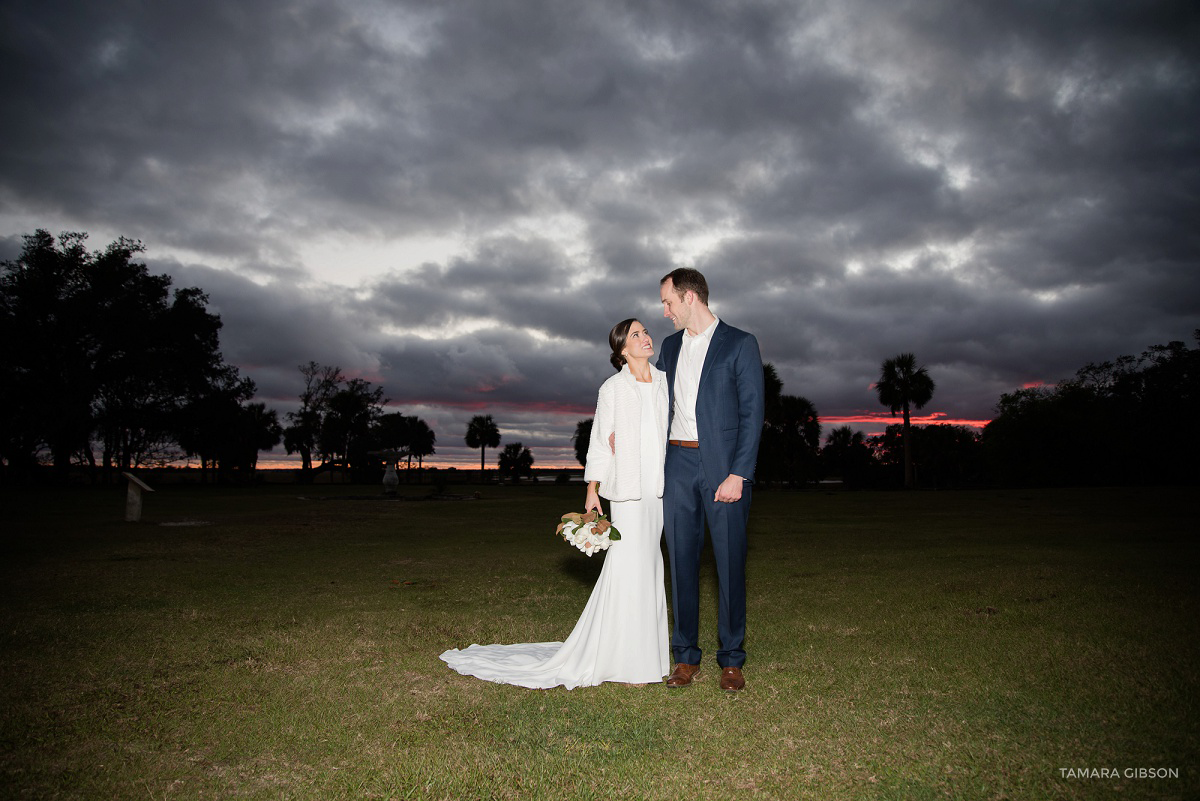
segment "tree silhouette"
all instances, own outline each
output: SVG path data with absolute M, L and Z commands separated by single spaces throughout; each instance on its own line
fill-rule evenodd
M 921 465 L 926 484 L 938 488 L 957 487 L 966 485 L 977 479 L 982 463 L 979 433 L 965 426 L 946 424 L 932 424 L 922 427 L 914 443 L 917 459 Z
M 92 401 L 95 383 L 92 355 L 98 347 L 87 329 L 85 311 L 88 254 L 85 248 L 86 233 L 64 233 L 57 242 L 48 232 L 39 229 L 34 235 L 26 235 L 23 252 L 17 261 L 3 263 L 0 278 L 0 365 L 4 378 L 0 385 L 0 425 L 4 459 L 19 472 L 34 469 L 39 449 L 48 446 L 59 478 L 65 478 L 72 454 L 87 443 L 93 427 Z
M 230 375 L 191 397 L 181 411 L 176 429 L 176 440 L 187 456 L 200 458 L 201 482 L 208 482 L 210 468 L 216 469 L 219 477 L 240 462 L 247 462 L 242 454 L 236 454 L 245 427 L 243 403 L 253 395 L 254 387 L 252 382 Z M 264 446 L 269 448 L 278 443 L 278 439 Z M 263 419 L 267 413 L 263 407 Z M 263 439 L 270 438 L 264 434 Z
M 219 481 L 253 481 L 259 452 L 271 449 L 282 440 L 282 431 L 276 410 L 269 409 L 261 402 L 239 405 L 228 396 L 214 397 L 194 410 L 190 418 L 195 425 L 186 434 L 197 439 L 187 440 L 181 436 L 180 443 L 190 456 L 201 457 L 201 480 L 206 482 L 209 469 L 214 467 Z
M 581 465 L 586 466 L 587 457 L 593 423 L 593 419 L 578 420 L 575 432 L 572 437 L 572 441 L 576 458 Z
M 491 415 L 479 415 L 473 417 L 469 422 L 465 436 L 465 441 L 469 448 L 479 448 L 481 452 L 481 474 L 485 474 L 486 469 L 485 452 L 487 447 L 495 448 L 499 446 L 501 438 L 500 432 Z
M 239 377 L 237 368 L 224 364 L 219 348 L 220 317 L 207 311 L 208 298 L 198 287 L 171 289 L 171 276 L 152 274 L 133 258 L 145 250 L 141 242 L 121 237 L 99 252 L 86 251 L 86 233 L 65 233 L 56 239 L 42 229 L 26 237 L 20 258 L 0 264 L 0 386 L 0 456 L 19 471 L 34 466 L 39 450 L 49 449 L 57 477 L 63 479 L 73 459 L 79 458 L 95 468 L 94 444 L 100 444 L 105 477 L 113 470 L 174 460 L 188 404 L 232 385 L 245 387 L 252 396 L 254 383 Z
M 302 480 L 309 480 L 312 468 L 312 456 L 318 451 L 322 426 L 331 399 L 345 379 L 338 366 L 323 366 L 314 361 L 298 367 L 304 380 L 304 387 L 299 397 L 301 403 L 299 409 L 286 415 L 289 425 L 284 431 L 284 445 L 288 454 L 300 453 L 302 460 Z
M 388 402 L 383 396 L 383 387 L 372 387 L 371 382 L 360 378 L 353 378 L 329 398 L 328 407 L 321 430 L 319 445 L 322 456 L 336 460 L 340 456 L 357 480 L 365 478 L 364 472 L 370 465 L 368 454 L 371 442 L 371 432 L 376 422 L 382 415 L 382 406 Z
M 523 447 L 521 442 L 507 444 L 499 455 L 498 464 L 501 478 L 510 475 L 514 483 L 518 482 L 521 475 L 532 476 L 532 467 L 535 462 L 530 449 Z
M 1087 364 L 1072 377 L 1052 385 L 1019 389 L 1002 395 L 995 408 L 996 416 L 983 430 L 982 449 L 994 481 L 1024 485 L 1200 483 L 1200 470 L 1195 454 L 1200 442 L 1196 426 L 1180 423 L 1189 421 L 1200 404 L 1200 347 L 1190 349 L 1180 340 L 1150 347 L 1139 356 L 1123 355 L 1111 361 Z M 1137 425 L 1121 425 L 1124 420 L 1137 421 Z M 1200 346 L 1200 330 L 1193 333 Z
M 258 455 L 261 451 L 270 450 L 282 442 L 282 427 L 279 422 L 276 410 L 267 408 L 263 402 L 247 404 L 243 406 L 237 440 L 237 446 L 251 471 L 256 470 Z
M 816 469 L 820 443 L 820 422 L 815 406 L 806 397 L 783 394 L 783 383 L 772 363 L 763 363 L 764 391 L 764 427 L 759 451 L 757 472 L 765 482 L 782 479 L 793 485 L 802 485 L 816 478 Z
M 826 472 L 839 475 L 845 487 L 851 489 L 861 488 L 867 483 L 872 462 L 872 454 L 863 432 L 853 430 L 850 426 L 845 425 L 831 431 L 827 437 L 821 453 L 821 459 Z
M 409 472 L 413 458 L 418 459 L 418 467 L 421 466 L 423 458 L 435 452 L 436 436 L 425 421 L 416 416 L 406 416 L 399 412 L 382 415 L 375 428 L 376 444 L 395 453 L 399 458 L 406 459 Z
M 765 424 L 768 424 L 779 416 L 783 385 L 782 381 L 778 376 L 777 370 L 772 363 L 766 361 L 763 365 L 764 381 L 764 416 Z
M 771 443 L 768 447 L 768 453 L 789 484 L 802 486 L 817 479 L 817 461 L 820 445 L 821 426 L 815 405 L 806 397 L 782 394 L 776 403 L 775 418 L 771 420 L 765 433 L 770 437 Z
M 423 458 L 435 453 L 436 435 L 425 421 L 414 416 L 411 424 L 409 450 L 410 457 L 415 456 L 418 460 L 418 468 L 423 467 Z
M 763 363 L 764 395 L 764 422 L 757 463 L 756 478 L 767 484 L 781 479 L 791 485 L 803 485 L 817 478 L 818 455 L 820 448 L 820 420 L 814 404 L 803 396 L 783 394 L 783 384 L 772 362 Z
M 882 363 L 880 378 L 875 387 L 881 404 L 888 407 L 893 416 L 903 411 L 905 488 L 911 490 L 915 485 L 912 460 L 910 412 L 912 408 L 919 409 L 929 402 L 935 390 L 935 384 L 925 367 L 917 367 L 915 355 L 911 353 L 902 353 Z
M 412 420 L 417 419 L 398 412 L 394 412 L 381 415 L 372 428 L 373 440 L 373 445 L 387 453 L 374 453 L 371 455 L 383 455 L 386 463 L 399 462 L 411 458 Z

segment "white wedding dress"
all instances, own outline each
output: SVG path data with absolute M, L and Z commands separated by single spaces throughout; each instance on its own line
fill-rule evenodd
M 657 683 L 670 671 L 663 557 L 660 548 L 663 517 L 661 498 L 655 497 L 658 476 L 663 471 L 662 448 L 656 426 L 643 423 L 641 448 L 641 500 L 609 502 L 610 520 L 623 537 L 606 551 L 601 573 L 578 622 L 565 642 L 479 645 L 445 651 L 439 657 L 459 673 L 499 683 L 535 688 L 592 686 L 604 682 Z M 655 419 L 651 384 L 638 383 L 643 422 Z

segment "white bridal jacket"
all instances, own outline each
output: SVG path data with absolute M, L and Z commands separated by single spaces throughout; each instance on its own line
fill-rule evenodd
M 668 389 L 665 373 L 651 365 L 654 420 L 644 420 L 637 382 L 627 364 L 600 386 L 585 468 L 585 481 L 599 481 L 598 495 L 612 501 L 639 500 L 641 495 L 640 457 L 641 425 L 656 425 L 663 453 L 659 454 L 658 465 L 663 462 L 667 440 L 667 419 Z M 663 474 L 660 468 L 656 483 L 656 497 L 663 496 Z M 615 455 L 609 445 L 609 435 L 615 432 Z

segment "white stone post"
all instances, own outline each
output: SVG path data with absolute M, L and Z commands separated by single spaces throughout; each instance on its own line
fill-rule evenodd
M 128 481 L 125 518 L 126 522 L 139 522 L 142 514 L 142 492 L 153 492 L 154 490 L 131 473 L 123 472 Z

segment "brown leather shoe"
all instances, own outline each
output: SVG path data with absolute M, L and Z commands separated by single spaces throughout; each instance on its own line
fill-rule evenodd
M 690 665 L 683 663 L 677 663 L 672 673 L 666 680 L 666 686 L 672 688 L 685 687 L 691 685 L 700 672 L 700 665 Z
M 737 692 L 742 690 L 745 686 L 745 680 L 740 667 L 725 667 L 722 671 L 722 676 L 720 682 L 720 688 L 725 691 L 730 692 Z

